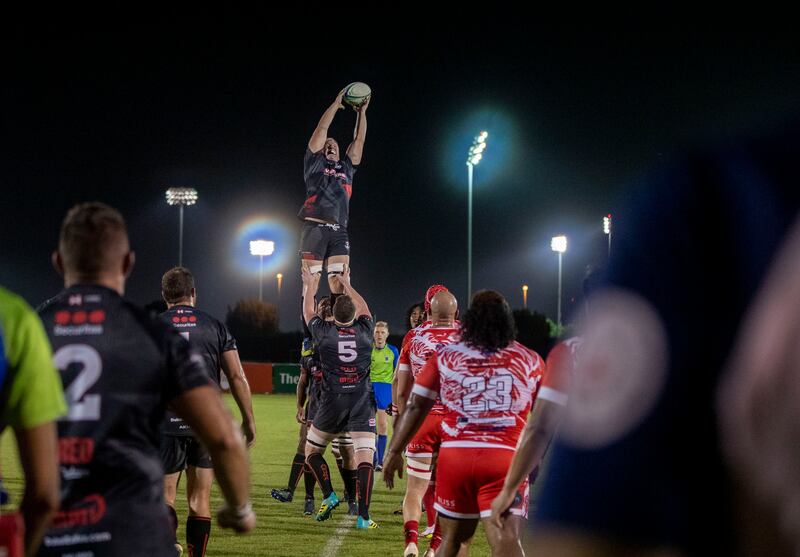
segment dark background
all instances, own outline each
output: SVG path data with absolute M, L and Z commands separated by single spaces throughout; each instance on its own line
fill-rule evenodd
M 719 33 L 703 29 L 654 32 L 568 32 L 534 27 L 472 35 L 446 28 L 408 35 L 395 31 L 348 48 L 347 40 L 280 39 L 258 26 L 228 22 L 200 27 L 123 26 L 77 30 L 67 26 L 17 26 L 9 31 L 2 95 L 3 163 L 0 172 L 0 283 L 36 304 L 60 290 L 60 280 L 48 263 L 63 215 L 76 202 L 99 199 L 118 207 L 126 216 L 138 260 L 127 294 L 142 304 L 158 298 L 160 275 L 177 261 L 178 210 L 164 203 L 166 186 L 191 186 L 199 190 L 199 203 L 186 209 L 184 263 L 196 274 L 201 306 L 220 317 L 238 300 L 258 294 L 258 259 L 248 255 L 246 239 L 260 228 L 275 236 L 279 250 L 265 264 L 265 301 L 277 302 L 275 272 L 284 273 L 280 310 L 282 330 L 299 329 L 299 268 L 296 255 L 300 224 L 295 215 L 303 200 L 302 155 L 316 122 L 342 86 L 362 80 L 374 89 L 363 163 L 354 180 L 350 227 L 353 280 L 379 318 L 400 330 L 405 309 L 433 283 L 447 284 L 464 304 L 466 285 L 466 150 L 481 128 L 490 132 L 485 158 L 475 169 L 474 214 L 474 289 L 493 288 L 505 293 L 513 307 L 522 307 L 521 284 L 530 285 L 528 306 L 556 318 L 557 257 L 549 248 L 550 237 L 564 232 L 571 242 L 563 260 L 565 313 L 575 306 L 586 264 L 603 265 L 607 247 L 600 220 L 624 198 L 626 189 L 644 170 L 686 149 L 777 127 L 799 115 L 800 59 L 796 33 Z M 331 132 L 346 148 L 355 120 L 353 111 L 339 112 Z

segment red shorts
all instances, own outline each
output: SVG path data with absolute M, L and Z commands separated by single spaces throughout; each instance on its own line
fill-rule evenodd
M 441 442 L 441 423 L 444 415 L 434 414 L 429 414 L 416 434 L 406 447 L 406 456 L 414 456 L 422 458 L 431 458 L 434 453 L 438 453 Z
M 444 447 L 439 451 L 437 481 L 434 507 L 444 517 L 458 519 L 474 519 L 491 516 L 491 503 L 501 491 L 514 454 L 513 450 L 490 448 L 462 448 Z M 528 480 L 524 481 L 510 510 L 512 514 L 527 518 L 529 497 Z

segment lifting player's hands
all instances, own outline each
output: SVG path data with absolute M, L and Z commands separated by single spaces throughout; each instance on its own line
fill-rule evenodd
M 245 533 L 249 532 L 255 527 L 256 521 L 256 516 L 252 509 L 252 505 L 248 503 L 239 508 L 233 508 L 226 505 L 221 508 L 217 513 L 218 524 L 223 528 L 230 528 L 239 533 Z
M 488 520 L 497 528 L 503 529 L 505 523 L 505 519 L 510 515 L 508 511 L 514 502 L 517 495 L 517 491 L 510 491 L 504 487 L 492 503 L 491 508 L 491 515 Z
M 366 99 L 362 104 L 355 106 L 353 106 L 354 111 L 355 111 L 360 114 L 361 114 L 365 113 L 371 100 L 371 95 L 366 98 Z
M 383 465 L 384 482 L 389 489 L 393 489 L 394 485 L 394 476 L 396 471 L 398 478 L 403 478 L 403 460 L 401 455 L 390 449 L 386 453 L 384 458 Z
M 342 273 L 335 275 L 340 284 L 346 289 L 344 290 L 351 288 L 350 275 L 350 266 L 345 263 Z
M 304 265 L 301 268 L 301 275 L 303 286 L 304 293 L 310 290 L 314 293 L 317 291 L 320 279 L 321 273 L 311 273 L 308 267 Z

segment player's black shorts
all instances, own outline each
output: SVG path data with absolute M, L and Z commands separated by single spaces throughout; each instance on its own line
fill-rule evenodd
M 333 256 L 350 254 L 350 247 L 348 233 L 345 227 L 337 224 L 326 224 L 309 221 L 303 221 L 300 243 L 300 255 L 302 259 L 321 261 Z
M 316 429 L 328 433 L 355 432 L 376 432 L 376 404 L 371 384 L 367 383 L 366 388 L 360 388 L 354 393 L 333 393 L 329 391 L 323 391 L 320 396 L 316 413 L 313 424 Z
M 179 472 L 183 470 L 188 466 L 192 466 L 200 468 L 212 468 L 212 462 L 207 450 L 203 444 L 192 436 L 181 436 L 162 434 L 160 446 L 160 456 L 165 474 L 170 474 Z
M 306 421 L 309 425 L 315 421 L 315 417 L 318 411 L 318 406 L 319 396 L 314 394 L 309 396 L 307 404 L 306 403 L 305 414 Z

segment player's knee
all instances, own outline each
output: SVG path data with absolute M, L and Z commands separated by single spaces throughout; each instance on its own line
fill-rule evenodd
M 357 437 L 353 438 L 353 447 L 355 451 L 357 459 L 361 462 L 372 461 L 376 446 L 375 437 L 371 435 L 367 437 Z
M 312 429 L 307 432 L 305 449 L 307 455 L 314 453 L 318 453 L 320 454 L 324 453 L 328 443 L 327 439 Z
M 430 481 L 432 473 L 431 472 L 431 464 L 418 459 L 413 458 L 409 456 L 407 459 L 406 466 L 409 477 L 410 475 L 423 480 Z

